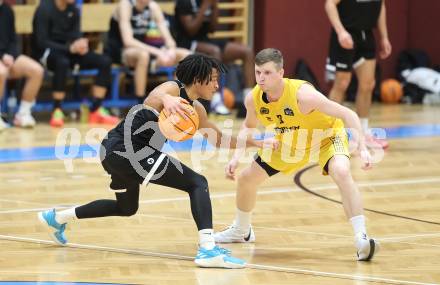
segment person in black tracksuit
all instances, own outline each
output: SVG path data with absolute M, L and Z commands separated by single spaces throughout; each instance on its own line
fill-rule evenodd
M 143 105 L 138 105 L 132 108 L 126 117 L 117 127 L 110 131 L 103 141 L 100 153 L 103 167 L 111 176 L 110 190 L 115 192 L 116 200 L 97 200 L 87 204 L 61 211 L 50 210 L 39 213 L 40 220 L 49 230 L 56 243 L 63 245 L 67 242 L 64 233 L 66 223 L 78 219 L 112 216 L 131 216 L 137 212 L 139 205 L 139 185 L 146 185 L 152 183 L 177 189 L 188 192 L 191 204 L 191 210 L 199 232 L 199 253 L 196 258 L 196 263 L 203 267 L 215 267 L 238 268 L 243 267 L 245 263 L 229 256 L 225 250 L 216 247 L 213 236 L 212 213 L 208 187 L 208 182 L 205 177 L 195 172 L 176 159 L 169 156 L 161 151 L 166 139 L 158 127 L 158 114 L 163 108 L 172 113 L 185 114 L 181 104 L 189 104 L 193 106 L 199 117 L 200 124 L 199 131 L 213 144 L 217 146 L 223 145 L 225 141 L 230 141 L 230 145 L 225 147 L 236 148 L 238 143 L 237 138 L 222 133 L 213 123 L 209 121 L 205 109 L 197 100 L 199 98 L 210 99 L 218 88 L 218 80 L 220 73 L 224 72 L 224 66 L 215 59 L 199 54 L 189 56 L 180 62 L 176 70 L 178 80 L 165 82 L 154 89 L 149 95 Z M 275 140 L 256 141 L 251 138 L 246 138 L 246 146 L 268 146 L 273 148 L 277 146 Z M 209 135 L 210 131 L 214 131 L 216 136 Z M 223 259 L 213 258 L 221 254 Z
M 98 69 L 95 84 L 92 89 L 93 101 L 91 109 L 90 123 L 105 123 L 114 124 L 118 121 L 117 118 L 109 115 L 101 108 L 101 104 L 111 80 L 111 60 L 106 56 L 97 54 L 89 49 L 88 40 L 81 35 L 80 28 L 80 13 L 73 0 L 42 0 L 35 13 L 33 19 L 32 48 L 32 56 L 50 70 L 53 71 L 53 84 L 54 112 L 51 119 L 51 125 L 55 127 L 61 127 L 64 123 L 63 115 L 61 109 L 61 103 L 65 96 L 66 88 L 66 80 L 69 70 L 76 67 L 83 69 Z
M 18 112 L 15 115 L 13 122 L 15 126 L 24 127 L 32 127 L 36 124 L 35 120 L 31 114 L 31 109 L 34 104 L 42 83 L 44 72 L 43 68 L 31 58 L 25 55 L 20 55 L 17 46 L 17 37 L 15 29 L 15 18 L 14 13 L 9 5 L 0 0 L 0 100 L 2 98 L 7 79 L 17 79 L 25 77 L 26 81 L 22 94 L 22 98 Z M 6 125 L 0 116 L 0 131 L 6 127 Z
M 363 129 L 366 133 L 367 143 L 376 145 L 383 148 L 387 148 L 388 144 L 384 138 L 379 139 L 374 137 L 368 133 L 368 119 L 372 98 L 372 94 L 375 84 L 376 48 L 373 30 L 377 25 L 380 36 L 380 57 L 385 60 L 390 54 L 392 48 L 388 36 L 386 20 L 386 11 L 385 0 L 327 0 L 325 6 L 326 11 L 332 25 L 332 29 L 330 41 L 329 55 L 326 66 L 330 79 L 334 79 L 334 83 L 329 95 L 331 99 L 342 104 L 347 89 L 351 80 L 353 68 L 358 79 L 358 89 L 356 99 L 356 108 L 362 124 Z

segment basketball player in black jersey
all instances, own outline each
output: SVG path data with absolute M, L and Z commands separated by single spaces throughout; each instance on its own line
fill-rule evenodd
M 206 267 L 241 268 L 245 266 L 245 262 L 241 260 L 230 256 L 230 252 L 215 245 L 213 234 L 212 212 L 207 179 L 203 176 L 198 174 L 177 160 L 160 151 L 166 139 L 158 128 L 158 112 L 165 108 L 168 112 L 184 114 L 182 104 L 189 103 L 194 107 L 200 118 L 200 131 L 213 145 L 220 146 L 221 142 L 230 139 L 230 148 L 236 148 L 238 144 L 237 138 L 224 134 L 208 119 L 205 109 L 196 99 L 200 98 L 210 99 L 218 88 L 218 78 L 225 70 L 224 66 L 215 59 L 207 56 L 196 54 L 188 57 L 181 61 L 177 67 L 176 74 L 178 80 L 166 82 L 155 88 L 146 99 L 143 106 L 139 105 L 131 109 L 126 118 L 115 128 L 111 130 L 103 141 L 100 153 L 103 167 L 111 176 L 110 190 L 115 192 L 116 200 L 97 200 L 87 204 L 62 211 L 50 210 L 38 213 L 40 222 L 47 227 L 52 237 L 56 243 L 64 246 L 67 242 L 64 233 L 67 222 L 79 219 L 113 216 L 132 216 L 138 211 L 140 184 L 145 185 L 149 182 L 185 191 L 189 194 L 191 205 L 191 210 L 199 232 L 199 250 L 195 260 L 199 266 Z M 270 138 L 263 141 L 256 141 L 251 138 L 246 138 L 246 146 L 269 147 L 274 148 L 278 147 L 277 141 Z M 202 129 L 210 131 L 214 130 L 217 135 L 215 138 Z
M 358 79 L 358 88 L 356 98 L 356 109 L 366 136 L 366 141 L 370 146 L 375 145 L 384 148 L 389 147 L 387 142 L 384 138 L 379 139 L 372 136 L 368 130 L 368 119 L 372 98 L 372 94 L 375 84 L 376 49 L 373 30 L 377 25 L 380 37 L 380 57 L 385 60 L 390 54 L 392 48 L 388 36 L 386 20 L 386 13 L 385 0 L 327 0 L 325 6 L 326 11 L 333 28 L 331 34 L 329 55 L 326 67 L 327 71 L 334 79 L 334 84 L 329 94 L 329 98 L 341 104 L 344 100 L 346 91 L 350 83 L 353 68 Z

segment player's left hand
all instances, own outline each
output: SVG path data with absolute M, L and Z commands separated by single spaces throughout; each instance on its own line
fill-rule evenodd
M 364 170 L 368 170 L 372 168 L 372 158 L 370 153 L 368 149 L 366 147 L 362 149 L 360 149 L 360 157 L 362 164 L 361 168 Z
M 383 40 L 382 38 L 380 45 L 381 43 L 380 57 L 381 59 L 385 59 L 386 58 L 390 55 L 392 51 L 392 47 L 390 42 L 388 38 L 384 38 Z

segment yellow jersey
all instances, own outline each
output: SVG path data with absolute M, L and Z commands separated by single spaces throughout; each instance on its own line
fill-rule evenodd
M 310 84 L 306 81 L 283 78 L 284 86 L 282 95 L 276 102 L 268 102 L 267 96 L 257 84 L 252 91 L 253 99 L 258 120 L 265 126 L 268 132 L 275 133 L 275 137 L 280 141 L 280 146 L 277 150 L 265 149 L 260 149 L 258 153 L 263 161 L 276 170 L 286 173 L 290 173 L 304 166 L 310 162 L 318 162 L 323 169 L 328 160 L 336 153 L 341 153 L 348 156 L 348 143 L 343 122 L 339 119 L 327 115 L 316 110 L 306 114 L 301 113 L 298 107 L 297 100 L 297 94 L 298 90 L 302 84 Z M 325 170 L 323 174 L 327 174 Z

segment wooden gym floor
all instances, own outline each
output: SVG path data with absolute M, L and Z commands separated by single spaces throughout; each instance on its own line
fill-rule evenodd
M 321 176 L 317 167 L 308 168 L 293 177 L 280 175 L 273 177 L 261 188 L 253 218 L 257 240 L 256 244 L 241 244 L 225 245 L 237 256 L 247 260 L 250 266 L 243 270 L 200 269 L 191 261 L 195 255 L 197 239 L 196 228 L 191 216 L 187 195 L 178 191 L 152 185 L 142 191 L 139 213 L 131 218 L 106 218 L 78 221 L 69 225 L 66 233 L 70 243 L 67 247 L 55 246 L 37 220 L 36 212 L 55 206 L 61 208 L 86 203 L 96 199 L 113 197 L 108 189 L 109 179 L 97 161 L 78 159 L 63 161 L 57 159 L 33 160 L 33 153 L 47 147 L 52 151 L 60 131 L 52 129 L 47 124 L 39 124 L 35 130 L 9 129 L 0 134 L 0 156 L 5 162 L 0 164 L 0 281 L 34 281 L 36 285 L 48 281 L 136 284 L 244 284 L 370 284 L 374 283 L 415 284 L 440 283 L 440 118 L 437 107 L 396 105 L 374 106 L 371 125 L 390 128 L 390 148 L 372 170 L 367 172 L 360 170 L 357 158 L 353 158 L 352 172 L 363 194 L 369 233 L 381 241 L 381 250 L 371 263 L 356 262 L 351 229 L 343 213 L 338 191 L 329 178 Z M 227 226 L 234 218 L 234 183 L 224 179 L 223 170 L 225 162 L 219 161 L 219 152 L 205 154 L 205 158 L 212 155 L 210 159 L 202 162 L 202 172 L 209 180 L 212 199 L 215 229 L 219 230 Z M 65 127 L 78 129 L 83 144 L 90 127 L 71 123 Z M 189 152 L 177 152 L 178 157 L 188 165 L 192 166 Z M 299 184 L 311 192 L 306 192 Z

